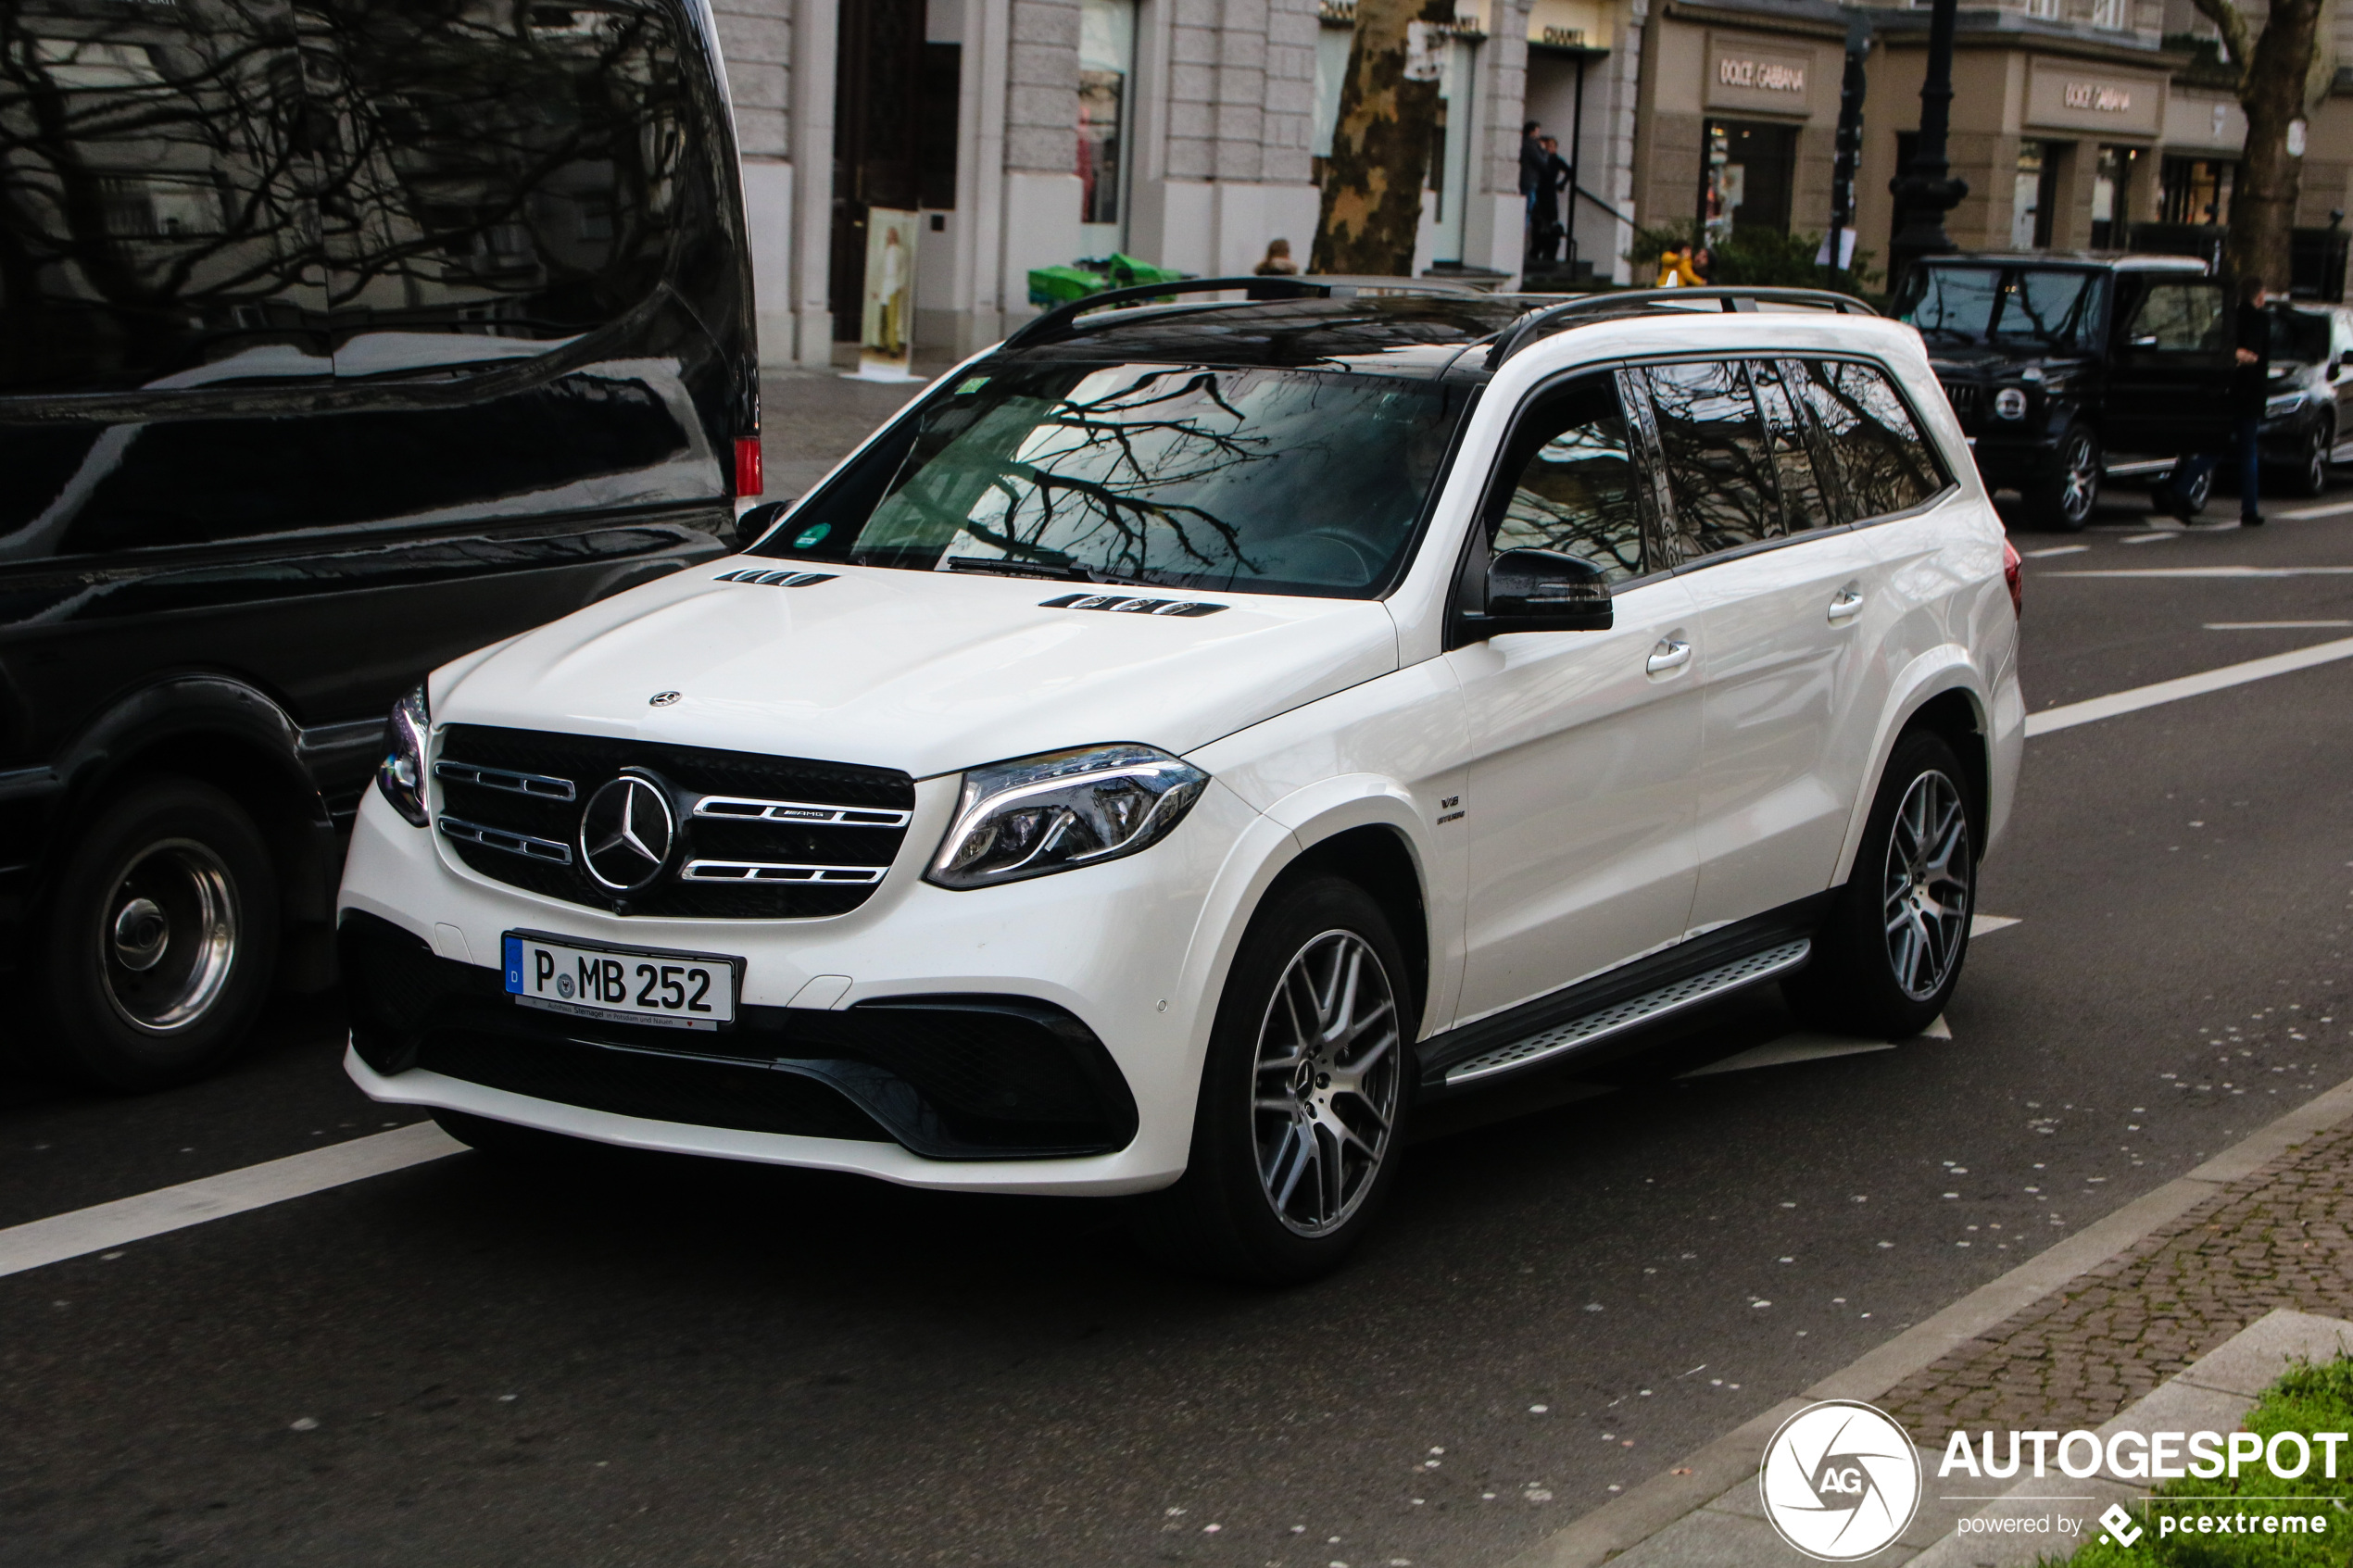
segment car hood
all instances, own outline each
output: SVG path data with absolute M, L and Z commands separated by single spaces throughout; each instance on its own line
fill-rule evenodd
M 2058 353 L 2031 345 L 2020 344 L 2013 345 L 1931 345 L 1930 353 L 1931 368 L 1940 380 L 1948 382 L 1988 378 L 2029 367 L 2040 367 L 2054 374 L 2076 370 L 2084 361 L 2082 356 Z
M 1056 748 L 1107 742 L 1143 742 L 1180 754 L 1292 708 L 1393 671 L 1397 659 L 1393 621 L 1378 601 L 1136 589 L 1136 597 L 1226 605 L 1216 614 L 1176 616 L 1044 605 L 1085 588 L 1057 582 L 835 566 L 832 580 L 799 587 L 718 581 L 724 572 L 782 564 L 736 557 L 705 563 L 592 606 L 442 672 L 432 684 L 433 720 L 627 738 L 899 768 L 919 778 Z

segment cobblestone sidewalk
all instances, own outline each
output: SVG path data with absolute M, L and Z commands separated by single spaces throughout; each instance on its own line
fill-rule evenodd
M 1925 1447 L 1939 1449 L 1955 1427 L 2068 1430 L 2096 1427 L 2276 1307 L 2341 1317 L 2353 1312 L 2353 1123 L 2314 1136 L 2046 1298 L 1899 1383 L 1879 1402 Z

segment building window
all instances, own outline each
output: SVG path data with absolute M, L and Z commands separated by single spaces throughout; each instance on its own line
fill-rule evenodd
M 2010 244 L 2017 250 L 2046 248 L 2050 245 L 2057 206 L 2059 149 L 2056 144 L 2031 140 L 2021 143 L 2014 178 L 2014 200 Z
M 1785 125 L 1710 119 L 1704 132 L 1700 220 L 1711 239 L 1720 239 L 1736 228 L 1755 228 L 1787 233 L 1790 225 L 1792 186 L 1795 162 L 1795 129 Z
M 2060 0 L 2026 0 L 2025 10 L 2028 16 L 2041 19 L 2057 20 L 2060 15 Z
M 2091 20 L 2093 27 L 2111 31 L 2127 31 L 2130 26 L 2130 0 L 2093 0 Z
M 2128 249 L 2131 245 L 2131 194 L 2140 149 L 2111 145 L 2099 147 L 2093 191 L 2090 244 L 2095 249 Z
M 1126 165 L 1129 152 L 1135 56 L 1135 7 L 1133 0 L 1082 0 L 1078 105 L 1077 169 L 1082 186 L 1082 244 L 1088 255 L 1101 257 L 1121 249 L 1125 243 Z
M 2171 157 L 2164 160 L 2160 170 L 2161 219 L 2168 223 L 2218 225 L 2227 221 L 2235 165 L 2222 160 Z

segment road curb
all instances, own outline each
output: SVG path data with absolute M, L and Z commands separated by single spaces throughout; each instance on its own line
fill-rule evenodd
M 1510 1560 L 1504 1568 L 1595 1568 L 1698 1510 L 1757 1469 L 1767 1441 L 1779 1424 L 1805 1403 L 1826 1399 L 1877 1399 L 1910 1375 L 2131 1248 L 2184 1213 L 2310 1137 L 2353 1120 L 2353 1079 L 2347 1079 L 2273 1121 L 2206 1161 L 2078 1232 L 1722 1436 Z

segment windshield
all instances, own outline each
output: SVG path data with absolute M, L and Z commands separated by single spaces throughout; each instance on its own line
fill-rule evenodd
M 1930 337 L 1960 342 L 2027 342 L 2070 346 L 2090 340 L 2102 282 L 2097 273 L 2076 270 L 1998 270 L 1987 267 L 1928 267 L 1918 270 L 1898 316 Z
M 1149 365 L 1007 365 L 987 361 L 885 434 L 753 550 L 762 556 L 908 569 L 1025 575 L 1076 581 L 1338 596 L 1366 596 L 1383 585 L 1406 546 L 1470 395 L 1468 386 L 1350 373 Z
M 2308 311 L 2282 307 L 2276 314 L 2277 326 L 2270 358 L 2275 362 L 2291 360 L 2308 364 L 2319 364 L 2330 358 L 2331 323 L 2327 317 Z

